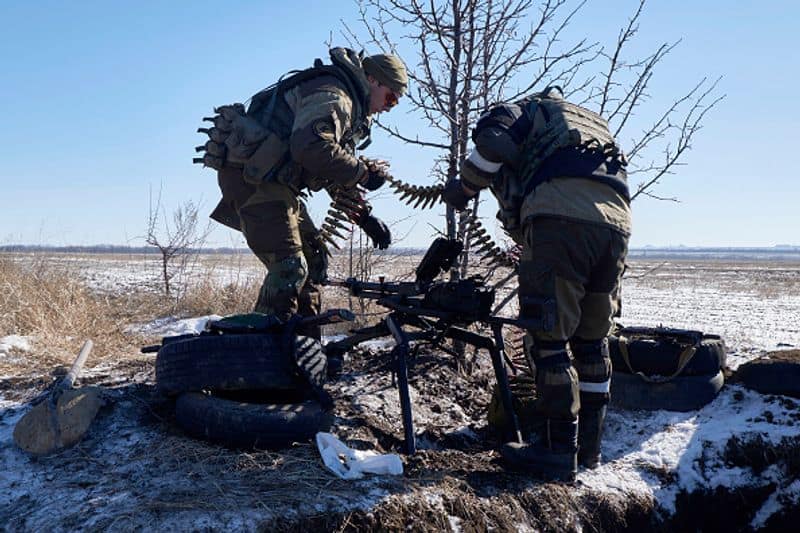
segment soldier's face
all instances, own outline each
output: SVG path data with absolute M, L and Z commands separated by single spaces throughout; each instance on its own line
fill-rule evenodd
M 399 95 L 370 76 L 369 80 L 370 84 L 370 114 L 389 111 L 399 102 Z

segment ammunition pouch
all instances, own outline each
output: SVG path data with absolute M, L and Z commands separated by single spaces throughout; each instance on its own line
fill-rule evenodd
M 202 120 L 211 122 L 215 125 L 210 128 L 201 128 L 197 131 L 208 134 L 209 139 L 204 145 L 196 147 L 196 152 L 205 152 L 203 157 L 193 161 L 218 170 L 224 167 L 242 168 L 242 177 L 246 182 L 256 185 L 262 182 L 269 174 L 274 173 L 289 159 L 289 147 L 286 141 L 263 126 L 253 117 L 246 115 L 244 106 L 239 103 L 217 107 L 215 117 L 206 117 Z

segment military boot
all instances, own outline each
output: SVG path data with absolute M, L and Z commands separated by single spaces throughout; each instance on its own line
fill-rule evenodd
M 563 481 L 570 482 L 574 481 L 577 471 L 577 445 L 578 421 L 548 419 L 545 428 L 545 433 L 538 441 L 523 444 L 517 443 L 505 443 L 501 449 L 501 454 L 511 469 L 528 472 L 541 479 L 548 481 Z
M 581 408 L 579 419 L 578 432 L 578 463 L 582 466 L 589 469 L 594 469 L 600 464 L 601 456 L 601 444 L 604 422 L 607 408 L 605 405 L 597 409 Z
M 610 397 L 610 380 L 612 371 L 607 339 L 593 340 L 586 340 L 574 337 L 570 342 L 580 381 L 580 402 L 579 445 L 578 460 L 581 466 L 592 469 L 597 467 L 600 462 L 600 452 L 603 426 Z

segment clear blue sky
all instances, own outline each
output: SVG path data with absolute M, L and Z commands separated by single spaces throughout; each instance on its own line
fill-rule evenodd
M 6 0 L 0 4 L 0 63 L 3 72 L 0 87 L 0 177 L 3 187 L 0 215 L 0 244 L 141 244 L 146 223 L 149 191 L 163 186 L 163 202 L 169 209 L 188 198 L 201 202 L 209 212 L 219 197 L 213 172 L 191 164 L 194 146 L 203 142 L 195 130 L 214 105 L 243 100 L 290 69 L 309 66 L 315 57 L 327 57 L 325 42 L 333 32 L 335 44 L 346 44 L 338 35 L 341 18 L 357 28 L 355 5 L 347 1 L 239 2 L 178 1 L 58 2 Z M 638 46 L 649 51 L 659 42 L 684 39 L 656 73 L 652 92 L 654 103 L 664 103 L 704 76 L 723 76 L 719 92 L 728 96 L 708 117 L 683 167 L 663 181 L 659 194 L 681 198 L 679 203 L 640 199 L 634 202 L 634 245 L 757 246 L 800 244 L 795 145 L 799 121 L 796 100 L 800 69 L 795 36 L 800 18 L 800 4 L 788 1 L 734 2 L 720 0 L 661 2 L 652 0 L 642 20 Z M 366 154 L 390 159 L 395 175 L 409 182 L 425 184 L 435 152 L 409 148 L 376 130 L 376 141 Z M 573 33 L 608 43 L 636 1 L 603 2 L 593 0 L 572 25 Z M 428 223 L 441 224 L 438 211 L 398 223 L 395 232 L 406 235 L 403 246 L 424 246 L 432 236 Z M 375 201 L 379 216 L 398 221 L 413 214 L 391 197 Z M 240 245 L 241 241 L 234 233 L 220 228 L 213 233 L 213 245 Z M 407 131 L 414 126 L 401 104 L 390 116 Z M 311 209 L 318 221 L 325 211 L 325 193 L 314 198 Z

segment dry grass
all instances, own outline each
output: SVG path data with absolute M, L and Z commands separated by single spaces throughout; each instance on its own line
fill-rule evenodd
M 120 360 L 136 355 L 144 339 L 125 332 L 130 324 L 149 321 L 162 316 L 195 316 L 212 313 L 224 314 L 247 311 L 253 307 L 259 285 L 246 278 L 239 284 L 214 283 L 210 276 L 204 276 L 185 288 L 178 298 L 167 297 L 145 290 L 116 295 L 93 291 L 82 282 L 76 267 L 52 264 L 43 257 L 27 261 L 15 261 L 10 257 L 0 257 L 0 338 L 11 334 L 32 337 L 33 351 L 12 361 L 0 359 L 0 374 L 13 375 L 48 371 L 59 365 L 68 364 L 74 359 L 84 339 L 92 339 L 95 345 L 89 366 L 105 360 Z
M 48 373 L 58 366 L 70 364 L 85 339 L 93 339 L 95 346 L 87 366 L 91 367 L 100 362 L 121 362 L 137 356 L 140 346 L 157 341 L 128 332 L 130 325 L 150 322 L 157 318 L 169 316 L 186 317 L 214 314 L 224 315 L 249 312 L 256 300 L 262 279 L 258 270 L 261 265 L 239 265 L 239 274 L 233 276 L 233 281 L 223 282 L 216 275 L 219 264 L 204 265 L 199 274 L 190 277 L 169 297 L 154 291 L 148 286 L 116 294 L 91 289 L 82 279 L 80 265 L 54 261 L 44 255 L 37 257 L 0 256 L 0 336 L 17 335 L 31 337 L 33 350 L 23 356 L 0 360 L 0 374 L 17 376 Z M 383 311 L 372 302 L 363 302 L 349 298 L 344 289 L 331 287 L 324 290 L 323 303 L 324 308 L 340 307 L 352 309 L 360 316 L 358 323 L 329 326 L 325 334 L 343 333 L 350 327 L 373 323 Z
M 68 362 L 75 357 L 84 339 L 91 338 L 97 344 L 96 353 L 115 351 L 126 344 L 114 303 L 108 299 L 94 295 L 73 275 L 68 270 L 56 269 L 39 260 L 24 265 L 18 264 L 6 258 L 0 259 L 0 336 L 15 334 L 34 337 L 35 360 L 27 358 L 22 366 L 28 369 Z M 8 364 L 0 363 L 0 371 L 6 371 Z M 18 372 L 21 365 L 15 362 L 14 370 Z

